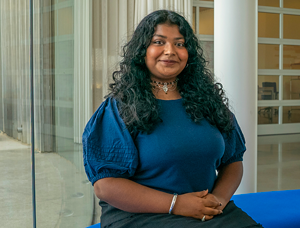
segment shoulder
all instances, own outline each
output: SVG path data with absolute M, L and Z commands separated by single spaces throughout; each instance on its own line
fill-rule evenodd
M 108 98 L 104 100 L 92 116 L 86 125 L 86 126 L 84 130 L 83 137 L 82 136 L 83 141 L 90 137 L 92 135 L 100 135 L 111 132 L 113 128 L 114 129 L 122 129 L 124 124 L 120 116 L 118 111 L 117 102 L 114 98 L 110 97 L 108 97 Z

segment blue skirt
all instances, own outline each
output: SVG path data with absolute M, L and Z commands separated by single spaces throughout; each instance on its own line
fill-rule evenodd
M 200 220 L 193 218 L 176 215 L 163 214 L 147 213 L 131 213 L 120 210 L 100 200 L 100 206 L 102 207 L 101 224 L 101 228 L 221 228 L 248 228 L 263 227 L 254 221 L 250 216 L 235 205 L 233 201 L 230 201 L 224 209 L 222 214 L 216 216 L 212 219 L 208 221 L 203 222 Z

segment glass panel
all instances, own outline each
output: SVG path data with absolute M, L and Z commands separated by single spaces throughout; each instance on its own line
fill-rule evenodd
M 258 124 L 278 124 L 278 112 L 279 108 L 278 106 L 276 107 L 268 106 L 270 107 L 258 107 Z
M 283 109 L 283 123 L 300 123 L 300 106 L 290 106 L 288 107 L 284 106 Z
M 196 32 L 196 28 L 195 30 L 196 26 L 196 7 L 193 7 L 193 22 L 192 27 L 195 34 Z
M 258 5 L 261 6 L 266 6 L 277 7 L 281 6 L 279 4 L 279 0 L 258 0 Z
M 199 33 L 202 35 L 213 35 L 214 33 L 214 9 L 212 8 L 206 8 L 200 7 L 199 10 Z
M 204 58 L 205 58 L 207 62 L 208 60 L 208 65 L 207 65 L 209 69 L 213 72 L 214 66 L 214 42 L 212 41 L 201 41 L 201 43 L 204 53 Z
M 283 48 L 283 69 L 300 69 L 300 46 L 290 45 L 284 45 Z
M 74 0 L 55 0 L 52 8 L 41 9 L 43 21 L 42 28 L 43 33 L 46 37 L 40 40 L 37 39 L 35 43 L 40 43 L 42 64 L 44 69 L 40 71 L 41 66 L 36 65 L 38 73 L 35 74 L 35 80 L 40 87 L 36 87 L 36 94 L 35 101 L 39 106 L 38 111 L 35 116 L 38 121 L 40 130 L 37 139 L 36 149 L 40 152 L 36 154 L 36 184 L 37 206 L 37 227 L 54 227 L 61 228 L 70 227 L 79 228 L 89 226 L 93 212 L 93 194 L 91 186 L 87 180 L 83 166 L 82 149 L 82 145 L 75 141 L 75 128 L 76 122 L 74 116 L 74 48 L 74 13 L 73 15 Z M 41 18 L 37 15 L 36 19 Z
M 283 99 L 286 100 L 300 99 L 300 76 L 283 76 Z
M 300 29 L 298 29 L 300 24 L 300 16 L 298 15 L 290 15 L 284 14 L 283 17 L 283 38 L 286 39 L 300 39 Z
M 31 155 L 30 142 L 31 144 L 30 111 L 30 82 L 29 77 L 30 73 L 29 50 L 30 38 L 29 33 L 30 29 L 29 18 L 29 0 L 21 1 L 0 1 L 0 70 L 0 168 L 0 206 L 0 227 L 32 227 L 33 222 L 32 209 L 32 200 Z
M 279 76 L 258 76 L 258 100 L 278 100 L 278 94 Z
M 68 8 L 63 8 L 58 10 L 58 22 L 60 23 L 57 23 L 58 31 L 58 35 L 64 35 L 73 34 L 73 8 L 71 7 L 66 7 Z
M 300 1 L 298 0 L 283 0 L 283 7 L 286 8 L 300 9 Z
M 263 44 L 258 44 L 258 69 L 279 69 L 279 45 Z
M 278 38 L 279 38 L 279 14 L 267 13 L 260 13 L 259 11 L 258 16 L 258 37 Z

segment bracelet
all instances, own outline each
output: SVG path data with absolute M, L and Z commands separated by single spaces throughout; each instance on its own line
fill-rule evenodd
M 171 214 L 173 209 L 175 205 L 178 194 L 176 193 L 175 192 L 171 203 L 171 205 L 169 210 L 169 214 Z

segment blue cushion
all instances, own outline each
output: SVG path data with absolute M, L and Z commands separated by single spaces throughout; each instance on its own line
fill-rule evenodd
M 246 212 L 257 222 L 261 224 L 266 228 L 300 228 L 300 190 L 286 190 L 284 191 L 279 191 L 265 192 L 236 195 L 232 197 L 236 205 Z
M 101 223 L 100 223 L 86 227 L 87 228 L 101 228 Z

